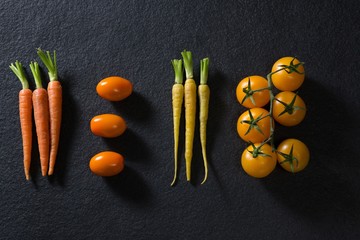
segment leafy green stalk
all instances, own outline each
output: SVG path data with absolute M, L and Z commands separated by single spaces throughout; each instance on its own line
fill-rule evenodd
M 10 68 L 18 78 L 20 80 L 23 89 L 29 89 L 29 86 L 24 69 L 22 65 L 19 61 L 16 60 L 15 64 L 13 63 L 9 66 Z
M 193 79 L 193 66 L 192 53 L 189 51 L 184 50 L 181 54 L 183 58 L 184 65 L 186 74 L 186 79 Z
M 43 88 L 41 79 L 41 75 L 39 66 L 37 62 L 31 62 L 30 64 L 30 68 L 34 78 L 36 84 L 36 88 L 38 89 Z
M 208 76 L 209 60 L 209 58 L 205 58 L 200 61 L 200 83 L 201 85 L 205 85 L 207 84 Z
M 53 52 L 53 59 L 51 56 L 49 51 L 46 51 L 46 53 L 42 50 L 39 47 L 37 50 L 37 53 L 43 63 L 46 67 L 47 68 L 50 80 L 51 81 L 57 81 L 58 79 L 58 75 L 56 59 L 56 51 Z
M 175 59 L 171 61 L 175 74 L 175 83 L 178 84 L 182 84 L 183 82 L 183 69 L 182 60 L 180 59 Z

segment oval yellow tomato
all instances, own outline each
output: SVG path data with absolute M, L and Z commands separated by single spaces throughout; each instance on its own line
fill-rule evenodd
M 240 81 L 236 89 L 236 93 L 237 99 L 241 105 L 242 105 L 247 108 L 262 107 L 266 105 L 269 101 L 270 97 L 270 93 L 268 89 L 268 83 L 266 79 L 260 76 L 250 76 L 245 78 Z
M 90 123 L 90 128 L 93 134 L 99 136 L 108 138 L 112 138 L 117 137 L 123 134 L 127 127 L 126 124 L 125 120 L 121 117 L 117 115 L 113 114 L 103 114 L 93 117 Z
M 118 153 L 110 151 L 105 151 L 97 154 L 91 158 L 89 165 L 90 168 L 93 173 L 99 176 L 104 176 L 104 177 L 117 175 L 118 174 L 124 169 L 124 159 L 122 155 Z
M 302 170 L 308 165 L 310 157 L 310 153 L 308 148 L 304 143 L 299 140 L 295 139 L 287 139 L 282 142 L 279 145 L 277 149 L 277 157 L 278 161 L 283 168 L 287 171 L 296 173 Z
M 293 57 L 284 57 L 275 62 L 272 68 L 272 72 L 274 72 L 280 70 L 279 72 L 272 74 L 272 82 L 274 86 L 278 89 L 282 91 L 294 91 L 298 89 L 303 83 L 305 76 L 304 68 L 302 64 L 301 64 L 299 60 Z M 281 70 L 280 69 L 284 68 L 284 65 L 289 66 L 290 66 L 290 69 L 288 68 Z
M 273 102 L 273 117 L 276 121 L 282 125 L 287 126 L 293 126 L 297 125 L 302 122 L 305 117 L 306 113 L 306 107 L 305 103 L 301 97 L 294 93 L 289 91 L 285 91 L 277 94 Z
M 96 90 L 98 94 L 98 95 L 107 100 L 112 101 L 120 101 L 126 98 L 131 95 L 133 88 L 132 84 L 129 80 L 116 76 L 112 76 L 104 79 L 100 81 L 97 85 Z
M 238 119 L 237 124 L 237 131 L 239 135 L 244 141 L 249 142 L 249 141 L 253 143 L 258 142 L 262 142 L 270 137 L 270 119 L 269 112 L 262 108 L 252 108 L 242 113 Z
M 277 161 L 276 162 L 277 157 L 276 153 L 272 152 L 272 148 L 269 144 L 265 144 L 260 147 L 261 143 L 256 143 L 247 147 L 243 152 L 241 159 L 241 163 L 242 167 L 247 174 L 253 177 L 262 178 L 267 176 L 275 169 Z

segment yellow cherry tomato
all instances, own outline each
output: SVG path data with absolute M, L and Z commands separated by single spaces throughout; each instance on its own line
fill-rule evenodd
M 274 72 L 285 67 L 283 65 L 290 66 L 290 69 L 286 68 L 272 75 L 272 82 L 274 86 L 278 89 L 282 91 L 294 91 L 298 89 L 303 83 L 305 76 L 304 68 L 302 64 L 301 65 L 299 60 L 293 57 L 284 57 L 275 62 L 272 68 L 272 72 Z M 296 71 L 293 70 L 295 69 Z
M 126 124 L 125 120 L 121 117 L 117 115 L 113 114 L 103 114 L 93 117 L 93 118 L 90 123 L 90 128 L 93 134 L 99 136 L 107 138 L 112 138 L 117 137 L 123 134 L 127 127 Z
M 99 176 L 104 176 L 104 177 L 117 175 L 118 174 L 124 169 L 124 159 L 122 155 L 118 153 L 110 151 L 105 151 L 97 154 L 91 158 L 89 165 L 90 168 L 93 173 Z
M 128 80 L 121 77 L 116 76 L 112 76 L 104 79 L 100 81 L 97 85 L 96 90 L 98 94 L 98 95 L 107 100 L 112 101 L 120 101 L 128 97 L 132 93 L 133 89 L 132 83 Z
M 238 119 L 237 124 L 237 131 L 239 135 L 244 141 L 249 142 L 249 141 L 253 143 L 258 142 L 262 142 L 270 137 L 270 119 L 269 112 L 262 108 L 252 108 L 242 113 Z
M 275 169 L 277 161 L 276 162 L 277 157 L 276 153 L 272 152 L 272 148 L 269 144 L 265 144 L 259 148 L 262 143 L 257 143 L 249 146 L 243 151 L 241 159 L 241 163 L 242 167 L 247 174 L 253 177 L 258 178 L 262 178 L 267 176 Z
M 306 107 L 305 103 L 301 97 L 292 92 L 285 91 L 277 94 L 273 102 L 273 117 L 276 121 L 282 125 L 287 126 L 293 126 L 297 125 L 302 122 L 305 117 L 306 113 Z M 295 97 L 295 102 L 294 100 Z
M 269 101 L 270 97 L 270 93 L 268 89 L 268 81 L 264 78 L 260 76 L 250 76 L 241 80 L 238 85 L 236 89 L 236 94 L 238 102 L 247 108 L 262 107 L 266 105 Z M 256 91 L 256 90 L 260 90 L 261 91 Z
M 287 139 L 280 143 L 277 149 L 277 157 L 278 161 L 283 168 L 287 171 L 296 173 L 304 169 L 308 164 L 310 157 L 310 153 L 308 148 L 304 143 L 299 140 L 290 138 L 292 139 Z

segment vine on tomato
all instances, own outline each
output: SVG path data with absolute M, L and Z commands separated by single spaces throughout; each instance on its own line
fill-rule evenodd
M 298 89 L 303 83 L 305 76 L 304 68 L 302 63 L 297 59 L 293 57 L 283 57 L 275 62 L 272 68 L 272 82 L 274 86 L 278 89 L 282 91 L 294 91 Z
M 275 169 L 277 156 L 275 152 L 273 152 L 271 146 L 268 144 L 255 143 L 247 147 L 243 152 L 241 159 L 241 163 L 242 167 L 247 174 L 253 177 L 262 178 L 267 176 Z
M 267 80 L 263 77 L 259 76 L 250 76 L 241 80 L 238 85 L 236 89 L 236 97 L 240 104 L 247 108 L 262 107 L 266 105 L 269 101 L 270 97 L 270 93 L 268 88 L 268 84 Z
M 269 138 L 270 134 L 270 116 L 268 111 L 262 108 L 253 108 L 249 109 L 240 115 L 237 122 L 237 131 L 239 135 L 244 141 L 249 142 L 262 142 Z
M 300 171 L 304 169 L 308 164 L 310 157 L 310 153 L 308 148 L 304 143 L 299 140 L 291 138 L 292 139 L 287 139 L 280 143 L 277 149 L 277 157 L 278 161 L 283 168 L 287 171 L 295 173 Z
M 276 121 L 282 125 L 287 126 L 293 126 L 297 125 L 305 119 L 306 109 L 305 103 L 301 97 L 294 93 L 289 91 L 285 91 L 277 94 L 274 99 L 273 104 L 273 117 Z

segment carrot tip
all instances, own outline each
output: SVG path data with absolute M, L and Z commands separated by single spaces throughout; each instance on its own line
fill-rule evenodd
M 53 169 L 49 169 L 48 173 L 49 177 L 51 175 L 53 175 L 54 170 Z
M 30 175 L 26 174 L 26 179 L 28 182 L 31 178 Z
M 42 175 L 44 178 L 47 174 L 47 170 L 46 169 L 42 169 Z

